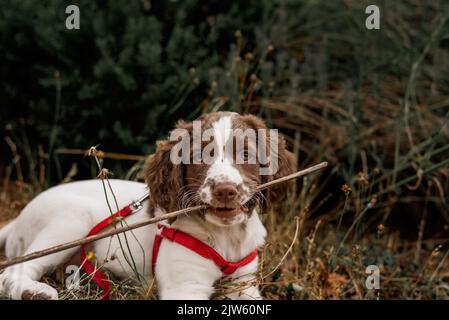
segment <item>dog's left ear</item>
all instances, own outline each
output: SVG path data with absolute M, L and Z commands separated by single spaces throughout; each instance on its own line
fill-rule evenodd
M 162 208 L 168 212 L 177 210 L 176 202 L 178 189 L 179 191 L 182 187 L 182 164 L 174 165 L 170 160 L 170 153 L 172 148 L 176 142 L 168 141 L 160 141 L 155 154 L 149 156 L 146 162 L 144 174 L 147 185 L 148 184 L 150 192 L 150 201 L 153 206 Z
M 262 183 L 266 183 L 293 173 L 296 171 L 297 165 L 296 159 L 293 153 L 287 150 L 286 142 L 284 138 L 281 134 L 277 134 L 277 145 L 278 149 L 277 156 L 278 165 L 277 166 L 277 171 L 269 175 L 265 175 L 261 177 Z M 265 210 L 282 203 L 288 191 L 292 186 L 294 182 L 293 181 L 280 184 L 263 191 L 264 201 L 261 208 Z M 258 147 L 264 145 L 269 148 L 270 142 L 270 133 L 264 121 L 253 115 L 243 115 L 242 119 L 248 124 L 256 130 L 262 129 L 266 130 L 266 141 L 262 144 L 258 140 Z M 267 151 L 268 155 L 271 151 Z
M 180 142 L 178 141 L 165 140 L 158 143 L 155 154 L 148 157 L 145 166 L 144 176 L 150 190 L 150 202 L 153 206 L 162 208 L 168 212 L 177 210 L 179 209 L 178 204 L 179 195 L 182 191 L 184 183 L 183 182 L 183 172 L 182 163 L 177 164 L 173 163 L 170 157 L 172 149 Z M 190 124 L 180 121 L 175 128 L 180 129 L 184 129 L 188 131 L 190 128 Z

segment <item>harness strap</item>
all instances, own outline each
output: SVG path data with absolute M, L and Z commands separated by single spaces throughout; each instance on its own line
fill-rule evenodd
M 86 244 L 82 244 L 80 252 L 80 258 L 85 271 L 89 276 L 93 274 L 92 278 L 95 283 L 103 290 L 104 294 L 102 297 L 102 300 L 108 300 L 110 292 L 110 285 L 108 276 L 91 263 L 95 255 L 89 253 L 86 257 Z M 103 220 L 99 223 L 89 232 L 88 237 L 96 234 L 102 230 L 118 222 L 119 217 L 123 218 L 134 212 L 131 206 L 127 206 L 122 209 L 111 216 Z
M 181 245 L 193 251 L 201 256 L 214 262 L 226 276 L 235 272 L 237 269 L 246 265 L 253 261 L 258 255 L 258 249 L 256 249 L 243 259 L 237 262 L 231 262 L 223 258 L 216 250 L 192 236 L 179 230 L 167 227 L 162 227 L 160 234 L 157 234 L 154 241 L 152 253 L 152 269 L 153 275 L 155 268 L 159 249 L 163 238 Z
M 220 269 L 224 275 L 229 275 L 235 272 L 237 269 L 246 265 L 253 261 L 258 255 L 258 250 L 257 248 L 243 259 L 237 262 L 230 262 L 223 258 L 216 250 L 192 236 L 179 230 L 159 225 L 162 229 L 155 237 L 152 250 L 152 271 L 154 276 L 157 258 L 161 243 L 164 238 L 168 240 L 179 244 L 193 251 L 201 256 L 214 262 Z M 110 293 L 110 285 L 108 276 L 96 267 L 91 261 L 95 259 L 95 255 L 91 252 L 86 256 L 86 244 L 81 245 L 80 256 L 85 271 L 89 276 L 93 274 L 92 279 L 104 292 L 101 300 L 108 300 Z M 96 234 L 106 228 L 118 222 L 118 219 L 128 216 L 134 212 L 132 205 L 129 205 L 99 223 L 89 232 L 88 237 Z

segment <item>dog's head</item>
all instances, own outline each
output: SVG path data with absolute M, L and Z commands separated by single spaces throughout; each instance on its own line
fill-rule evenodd
M 188 123 L 180 121 L 170 135 L 170 139 L 159 142 L 155 154 L 148 158 L 145 173 L 146 180 L 149 186 L 152 204 L 167 211 L 172 211 L 199 204 L 206 204 L 209 208 L 203 212 L 203 218 L 216 225 L 225 226 L 237 224 L 246 220 L 258 204 L 264 209 L 282 200 L 290 184 L 283 184 L 263 192 L 257 191 L 256 187 L 260 184 L 276 179 L 294 172 L 296 165 L 293 155 L 287 150 L 285 140 L 274 131 L 268 129 L 263 121 L 254 115 L 241 115 L 229 112 L 218 112 L 204 115 L 195 121 Z

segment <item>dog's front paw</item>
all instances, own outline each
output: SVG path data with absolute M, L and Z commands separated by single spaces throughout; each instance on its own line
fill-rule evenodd
M 23 300 L 58 300 L 58 292 L 53 288 L 48 285 L 45 284 L 40 282 L 34 282 L 31 286 L 22 291 L 20 297 Z
M 10 298 L 17 300 L 21 299 L 26 300 L 58 300 L 58 292 L 53 288 L 47 284 L 36 281 L 30 280 L 32 279 L 0 277 L 0 293 L 5 295 Z

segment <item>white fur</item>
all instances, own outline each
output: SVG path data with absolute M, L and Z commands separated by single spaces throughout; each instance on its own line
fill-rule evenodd
M 18 218 L 10 225 L 1 230 L 0 238 L 5 240 L 7 258 L 12 258 L 84 237 L 93 226 L 110 214 L 105 199 L 101 180 L 90 180 L 62 185 L 49 189 L 38 196 L 25 207 Z M 221 277 L 221 273 L 214 263 L 175 243 L 163 240 L 160 250 L 156 270 L 160 299 L 207 299 L 213 291 L 213 283 Z M 215 226 L 192 215 L 180 218 L 174 223 L 174 227 L 189 233 L 212 246 L 228 260 L 235 261 L 242 259 L 257 246 L 263 245 L 266 232 L 255 211 L 246 222 L 245 228 L 239 225 L 224 228 Z M 55 289 L 39 281 L 42 276 L 79 254 L 79 247 L 26 262 L 7 268 L 0 276 L 0 293 L 15 299 L 21 299 L 24 293 L 56 300 L 58 296 Z M 151 252 L 156 228 L 154 224 L 126 233 L 132 254 L 138 270 L 143 276 L 143 282 L 151 282 Z M 99 263 L 120 278 L 132 277 L 134 273 L 125 260 L 117 237 L 96 241 L 92 249 L 95 253 Z M 145 193 L 146 184 L 119 180 L 110 180 L 120 208 L 128 204 Z M 252 278 L 257 269 L 257 260 L 237 270 L 233 277 L 241 276 L 245 281 Z M 129 224 L 149 219 L 147 203 L 144 203 L 144 208 L 139 212 L 127 218 L 125 222 Z M 241 295 L 231 297 L 243 299 L 259 299 L 260 295 L 256 286 L 251 286 Z M 115 206 L 111 193 L 108 198 L 115 210 Z M 156 214 L 162 214 L 162 210 L 158 209 Z M 123 235 L 121 244 L 125 244 Z M 124 253 L 129 257 L 129 252 Z
M 215 160 L 209 168 L 207 172 L 205 181 L 214 184 L 222 182 L 229 182 L 233 183 L 237 186 L 242 185 L 243 179 L 240 173 L 232 164 L 233 161 L 232 154 L 226 154 L 225 150 L 227 142 L 232 136 L 232 115 L 222 117 L 212 124 L 213 134 L 214 140 L 216 145 L 215 150 L 217 153 Z M 199 193 L 203 202 L 208 203 L 212 200 L 212 192 L 210 184 L 206 183 L 200 188 Z
M 5 245 L 8 234 L 10 233 L 14 225 L 14 223 L 12 222 L 10 223 L 1 229 L 0 230 L 0 247 L 2 247 Z
M 221 182 L 230 182 L 239 185 L 243 183 L 243 179 L 240 173 L 232 164 L 233 161 L 232 154 L 226 154 L 225 149 L 226 149 L 226 145 L 232 136 L 232 116 L 224 116 L 212 124 L 215 144 L 216 142 L 216 150 L 218 154 L 214 162 L 207 171 L 206 181 L 211 180 L 216 183 Z

